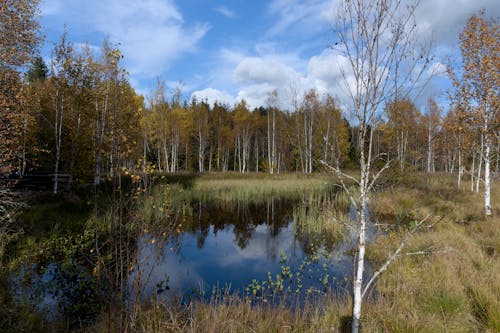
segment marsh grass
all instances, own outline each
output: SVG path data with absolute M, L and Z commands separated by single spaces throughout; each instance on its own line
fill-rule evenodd
M 312 194 L 320 194 L 331 191 L 335 186 L 333 182 L 324 175 L 307 176 L 295 174 L 282 174 L 273 176 L 248 174 L 242 175 L 232 175 L 225 177 L 217 175 L 204 176 L 199 178 L 195 181 L 191 190 L 185 193 L 185 198 L 195 200 L 210 200 L 226 202 L 266 202 L 269 198 L 273 196 L 277 198 L 300 199 L 305 196 Z
M 295 227 L 295 232 L 299 239 L 308 240 L 306 243 L 314 242 L 318 245 L 331 249 L 345 237 L 346 229 L 346 225 L 350 223 L 348 214 L 349 208 L 349 200 L 346 194 L 340 190 L 336 192 L 319 195 L 311 194 L 303 198 L 300 205 L 294 207 L 292 217 Z
M 410 238 L 404 252 L 381 277 L 373 294 L 364 304 L 363 330 L 367 332 L 456 332 L 469 331 L 500 332 L 500 259 L 500 217 L 485 218 L 482 209 L 482 194 L 468 192 L 470 183 L 464 182 L 462 191 L 456 188 L 456 178 L 446 175 L 414 175 L 397 185 L 393 184 L 374 194 L 372 198 L 374 215 L 379 222 L 393 224 L 397 228 L 388 228 L 386 233 L 368 246 L 367 255 L 374 267 L 381 265 L 400 243 L 403 232 L 425 215 L 431 214 L 428 226 Z M 224 302 L 195 301 L 188 306 L 173 306 L 160 303 L 147 307 L 142 307 L 134 320 L 134 332 L 168 332 L 173 331 L 196 332 L 339 332 L 349 327 L 351 305 L 349 296 L 333 297 L 323 304 L 308 304 L 302 307 L 293 308 L 248 303 L 245 298 L 234 296 L 226 298 Z M 292 214 L 296 225 L 311 235 L 340 235 L 343 231 L 341 225 L 330 221 L 347 219 L 348 198 L 341 191 L 329 196 L 322 192 L 333 187 L 324 187 L 323 179 L 316 181 L 307 178 L 283 179 L 276 181 L 264 177 L 254 180 L 236 177 L 228 179 L 197 179 L 191 184 L 194 191 L 183 198 L 185 187 L 174 187 L 172 200 L 182 201 L 186 198 L 217 198 L 226 202 L 253 200 L 259 200 L 267 195 L 300 194 L 303 202 Z M 493 202 L 500 199 L 499 188 L 494 185 Z M 416 252 L 429 254 L 411 255 Z
M 496 216 L 486 219 L 483 213 L 481 194 L 457 189 L 454 177 L 440 175 L 436 177 L 423 177 L 419 180 L 413 179 L 411 189 L 399 186 L 375 195 L 376 214 L 386 213 L 396 217 L 396 223 L 406 223 L 420 218 L 426 214 L 432 214 L 429 224 L 432 228 L 427 228 L 411 237 L 408 243 L 404 254 L 394 262 L 377 283 L 377 297 L 365 304 L 364 329 L 368 331 L 411 331 L 426 332 L 469 331 L 496 332 L 500 331 L 500 261 L 498 256 L 500 247 L 500 218 Z M 390 231 L 368 246 L 368 257 L 373 262 L 381 264 L 399 244 L 400 240 L 399 232 Z M 500 199 L 500 192 L 496 185 L 492 198 Z M 426 252 L 426 255 L 411 255 L 417 252 Z M 463 188 L 468 189 L 470 185 L 464 184 Z M 402 218 L 405 209 L 408 213 Z
M 228 332 L 333 332 L 348 332 L 349 319 L 348 314 L 351 303 L 349 298 L 325 298 L 322 302 L 308 303 L 300 308 L 291 308 L 285 304 L 255 304 L 236 295 L 225 295 L 220 298 L 214 298 L 208 301 L 200 301 L 191 303 L 187 306 L 180 304 L 166 303 L 157 300 L 138 310 L 131 321 L 132 331 L 153 333 L 166 332 L 207 332 L 211 333 Z M 101 332 L 114 324 L 103 321 L 100 325 L 95 326 L 91 331 L 96 332 Z

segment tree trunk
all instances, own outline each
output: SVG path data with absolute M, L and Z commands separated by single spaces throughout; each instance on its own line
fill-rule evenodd
M 479 192 L 481 176 L 482 167 L 483 159 L 484 138 L 483 134 L 481 134 L 481 142 L 479 158 L 478 173 L 476 180 L 476 190 L 477 194 Z
M 470 179 L 471 185 L 470 189 L 472 193 L 474 190 L 474 182 L 475 164 L 475 157 L 476 155 L 473 151 L 472 156 L 472 164 L 470 174 Z
M 488 135 L 486 135 L 485 144 L 485 154 L 484 158 L 485 162 L 484 187 L 484 207 L 486 216 L 492 216 L 491 199 L 490 193 L 491 189 L 490 168 L 490 159 L 491 141 Z
M 429 120 L 429 125 L 427 142 L 428 146 L 427 157 L 427 173 L 431 173 L 432 157 L 432 144 L 431 125 Z
M 55 113 L 55 124 L 54 128 L 55 132 L 56 148 L 56 156 L 54 170 L 54 175 L 53 194 L 58 194 L 58 178 L 60 159 L 61 154 L 62 136 L 62 126 L 64 114 L 64 95 L 61 96 L 61 104 L 60 109 L 57 102 L 60 93 L 56 92 Z

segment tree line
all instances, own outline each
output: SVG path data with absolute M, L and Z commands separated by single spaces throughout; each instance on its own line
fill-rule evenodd
M 35 172 L 54 173 L 54 194 L 59 191 L 58 174 L 71 175 L 71 184 L 90 183 L 99 186 L 103 178 L 112 178 L 115 174 L 152 171 L 163 172 L 265 172 L 274 173 L 295 171 L 309 173 L 322 169 L 322 162 L 339 167 L 354 166 L 359 163 L 358 124 L 347 120 L 336 99 L 330 95 L 324 96 L 313 89 L 293 98 L 292 108 L 279 107 L 286 104 L 276 90 L 269 92 L 265 105 L 253 109 L 243 100 L 231 105 L 216 102 L 212 105 L 194 96 L 189 100 L 184 99 L 180 88 L 169 91 L 164 81 L 158 79 L 155 90 L 148 99 L 138 94 L 130 85 L 120 50 L 105 40 L 99 53 L 92 51 L 90 47 L 76 48 L 64 34 L 53 50 L 48 65 L 32 51 L 40 44 L 33 7 L 20 7 L 16 10 L 32 10 L 23 18 L 31 24 L 18 24 L 18 28 L 32 34 L 16 34 L 28 37 L 25 41 L 6 36 L 1 42 L 13 49 L 2 48 L 2 116 L 1 120 L 2 172 L 15 171 L 21 176 Z M 387 101 L 377 119 L 368 128 L 372 136 L 374 153 L 382 165 L 389 160 L 396 160 L 400 172 L 408 168 L 429 172 L 443 171 L 456 174 L 459 188 L 463 177 L 472 178 L 471 189 L 478 191 L 485 176 L 490 177 L 489 170 L 498 175 L 499 167 L 498 105 L 498 58 L 492 58 L 490 66 L 465 66 L 452 76 L 456 83 L 449 110 L 443 110 L 431 97 L 422 111 L 407 97 Z M 481 57 L 484 63 L 498 54 L 498 24 L 473 15 L 461 37 L 463 58 Z M 497 36 L 489 41 L 492 46 L 479 55 L 473 43 L 488 36 Z M 466 79 L 477 80 L 478 76 L 491 87 L 460 86 Z M 486 102 L 480 101 L 485 91 L 490 93 Z M 489 108 L 476 108 L 482 103 L 489 103 Z M 490 76 L 481 77 L 483 71 L 489 71 Z M 26 71 L 21 68 L 31 60 Z M 15 10 L 14 2 L 8 8 Z

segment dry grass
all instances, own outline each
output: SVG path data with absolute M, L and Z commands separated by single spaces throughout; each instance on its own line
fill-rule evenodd
M 204 176 L 196 180 L 191 192 L 193 199 L 225 201 L 251 201 L 255 202 L 268 200 L 270 196 L 293 198 L 301 198 L 306 194 L 319 194 L 324 193 L 332 189 L 334 185 L 326 175 L 316 175 L 308 176 L 295 174 L 263 175 L 244 174 L 221 178 L 217 175 Z
M 235 296 L 227 296 L 222 301 L 210 302 L 200 302 L 192 303 L 186 307 L 171 304 L 155 303 L 147 308 L 143 307 L 130 322 L 129 330 L 133 332 L 155 333 L 166 332 L 205 332 L 209 333 L 230 332 L 342 332 L 348 331 L 349 327 L 348 315 L 351 305 L 350 301 L 336 299 L 317 305 L 308 304 L 299 309 L 292 309 L 284 305 L 273 306 L 262 304 L 255 304 Z M 94 332 L 112 331 L 117 323 L 102 321 L 100 325 L 93 328 Z
M 404 231 L 414 221 L 430 213 L 428 227 L 410 237 L 402 255 L 395 261 L 377 282 L 374 297 L 363 304 L 362 329 L 366 332 L 500 332 L 500 214 L 486 219 L 483 213 L 481 194 L 468 192 L 469 184 L 463 184 L 464 190 L 457 190 L 454 177 L 439 175 L 430 177 L 419 175 L 408 181 L 375 194 L 372 199 L 374 212 L 380 222 L 390 222 L 399 226 L 369 245 L 367 255 L 375 267 L 382 263 L 400 243 Z M 215 302 L 198 301 L 186 306 L 159 304 L 139 307 L 132 318 L 128 317 L 126 329 L 132 332 L 340 332 L 349 329 L 351 303 L 348 297 L 332 298 L 321 304 L 311 304 L 293 309 L 282 306 L 270 306 L 266 304 L 251 304 L 243 298 L 228 296 L 223 300 Z M 301 191 L 311 186 L 321 188 L 317 180 L 304 177 L 271 180 L 267 177 L 257 178 L 253 184 L 246 178 L 215 179 L 202 177 L 194 183 L 195 192 L 217 194 L 232 192 L 227 200 L 246 198 L 267 191 L 279 193 L 286 190 Z M 92 331 L 116 331 L 116 316 L 106 316 Z M 494 184 L 492 198 L 494 204 L 500 201 L 500 190 L 498 184 Z M 430 252 L 423 255 L 410 255 L 422 251 Z M 159 198 L 156 207 L 166 198 Z
M 500 262 L 499 258 L 500 242 L 500 219 L 498 215 L 487 219 L 482 215 L 482 194 L 472 193 L 455 189 L 450 179 L 441 177 L 414 186 L 409 191 L 399 187 L 377 195 L 375 200 L 379 205 L 375 213 L 388 212 L 399 218 L 407 208 L 407 221 L 417 219 L 428 212 L 434 215 L 430 223 L 434 227 L 412 236 L 406 248 L 406 254 L 400 257 L 381 278 L 377 285 L 376 298 L 365 304 L 363 323 L 365 331 L 404 332 L 467 332 L 471 331 L 492 332 L 500 332 Z M 369 247 L 369 256 L 372 260 L 381 262 L 398 246 L 400 238 L 397 233 L 388 233 L 386 237 L 381 237 Z M 493 202 L 498 202 L 500 195 L 499 188 L 494 186 Z M 427 255 L 410 255 L 422 251 L 432 252 Z

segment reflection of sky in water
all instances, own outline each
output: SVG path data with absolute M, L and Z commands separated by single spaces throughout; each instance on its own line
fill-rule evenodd
M 267 279 L 268 271 L 274 276 L 281 271 L 282 264 L 280 254 L 287 254 L 287 264 L 296 269 L 306 256 L 299 242 L 295 236 L 293 223 L 289 223 L 280 229 L 278 233 L 272 232 L 272 226 L 265 224 L 255 226 L 243 247 L 239 246 L 233 225 L 229 224 L 215 232 L 211 225 L 202 247 L 200 248 L 196 232 L 183 234 L 174 242 L 163 244 L 156 242 L 152 244 L 150 234 L 141 238 L 139 244 L 141 259 L 136 270 L 142 270 L 144 276 L 148 277 L 144 284 L 143 296 L 147 297 L 155 292 L 157 283 L 168 278 L 170 290 L 167 294 L 181 294 L 196 289 L 201 289 L 209 294 L 213 286 L 223 287 L 229 284 L 233 290 L 241 290 L 254 279 L 261 281 Z M 327 263 L 327 272 L 322 270 L 321 274 L 329 273 L 330 277 L 336 276 L 337 281 L 343 281 L 344 274 L 350 274 L 352 267 L 352 258 L 341 254 L 337 254 L 327 262 L 324 257 L 317 266 Z M 317 273 L 310 273 L 310 279 L 304 282 L 305 287 L 321 284 L 318 280 L 323 276 Z M 131 275 L 131 283 L 136 276 L 137 271 Z

